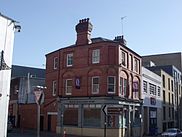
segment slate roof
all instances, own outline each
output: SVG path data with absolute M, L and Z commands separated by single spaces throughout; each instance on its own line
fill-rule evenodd
M 12 65 L 12 69 L 11 76 L 12 78 L 21 77 L 27 77 L 29 72 L 33 77 L 40 78 L 45 78 L 45 69 L 36 68 L 28 67 L 24 66 Z

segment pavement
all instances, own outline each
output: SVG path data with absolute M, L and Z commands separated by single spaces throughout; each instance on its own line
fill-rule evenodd
M 37 135 L 37 131 L 35 130 L 23 130 L 23 131 L 19 129 L 14 129 L 6 135 L 8 136 L 6 137 L 39 137 Z M 63 136 L 60 134 L 52 133 L 54 132 L 41 131 L 40 133 L 40 137 L 81 137 L 79 136 L 73 135 L 69 135 Z
M 38 137 L 37 135 L 37 131 L 35 130 L 23 130 L 23 131 L 19 129 L 13 129 L 12 131 L 8 133 L 7 137 Z M 69 135 L 62 136 L 61 134 L 57 134 L 52 132 L 42 131 L 40 133 L 40 137 L 82 137 L 84 136 Z M 160 135 L 156 136 L 143 136 L 146 137 L 160 137 Z

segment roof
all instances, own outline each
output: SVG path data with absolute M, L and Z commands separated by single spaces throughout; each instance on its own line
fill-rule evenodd
M 9 20 L 12 20 L 14 22 L 20 23 L 11 18 L 4 15 L 0 12 L 0 16 L 5 18 Z
M 182 55 L 182 52 L 175 52 L 171 53 L 167 53 L 157 54 L 147 55 L 141 56 L 144 57 L 157 56 L 161 56 L 164 55 L 162 56 L 167 55 L 172 55 L 177 54 L 178 55 Z
M 12 71 L 11 76 L 12 78 L 19 77 L 27 77 L 29 72 L 33 77 L 41 78 L 45 78 L 45 69 L 36 68 L 21 66 L 13 65 L 12 67 Z
M 101 42 L 107 42 L 118 43 L 119 45 L 119 41 L 107 39 L 108 38 L 99 37 L 95 37 L 97 38 L 93 38 L 91 39 L 92 43 L 90 44 L 93 44 Z M 72 45 L 65 47 L 59 49 L 54 51 L 47 54 L 46 55 L 46 56 L 53 53 L 63 49 L 70 48 L 72 48 L 76 46 L 74 43 L 73 45 Z M 127 46 L 123 45 L 126 49 L 138 56 L 141 57 L 141 56 L 129 48 Z

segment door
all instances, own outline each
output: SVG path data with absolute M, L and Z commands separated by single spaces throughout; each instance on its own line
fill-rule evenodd
M 43 131 L 43 127 L 44 123 L 43 124 L 44 120 L 44 116 L 40 116 L 40 130 Z
M 51 115 L 48 115 L 48 131 L 51 131 Z

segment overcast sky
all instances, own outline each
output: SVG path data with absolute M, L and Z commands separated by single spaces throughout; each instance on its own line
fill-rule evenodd
M 45 54 L 66 46 L 74 44 L 76 40 L 75 26 L 79 21 L 81 19 L 89 17 L 93 25 L 92 38 L 97 37 L 102 37 L 110 39 L 114 39 L 115 36 L 122 35 L 122 24 L 121 17 L 127 16 L 123 21 L 123 30 L 125 38 L 127 41 L 127 46 L 142 56 L 145 55 L 174 52 L 182 52 L 182 0 L 28 0 L 0 0 L 0 12 L 5 15 L 19 21 L 22 28 L 21 32 L 15 34 L 15 38 L 13 58 L 13 64 L 27 66 L 43 68 L 43 64 L 45 64 Z

